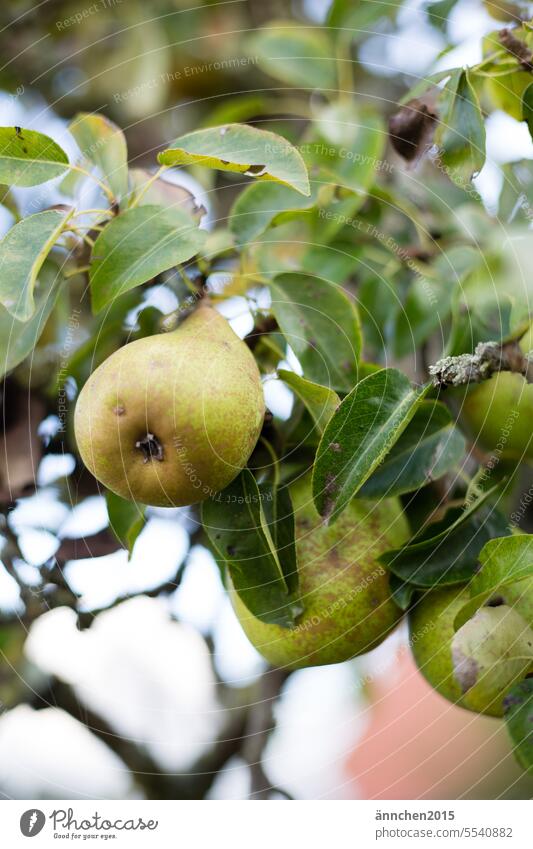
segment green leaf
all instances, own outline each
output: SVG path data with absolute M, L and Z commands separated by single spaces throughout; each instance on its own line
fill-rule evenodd
M 440 255 L 425 275 L 423 266 L 418 272 L 409 289 L 402 309 L 398 311 L 395 324 L 394 351 L 396 356 L 401 357 L 409 355 L 425 341 L 434 331 L 440 331 L 441 337 L 445 334 L 447 322 L 451 313 L 455 290 L 459 288 L 469 273 L 484 261 L 483 254 L 469 246 L 457 246 Z M 414 261 L 411 267 L 416 268 Z
M 18 205 L 9 187 L 5 185 L 0 185 L 0 203 L 4 208 L 8 210 L 16 221 L 20 220 L 20 213 Z
M 533 677 L 517 683 L 509 690 L 503 701 L 505 718 L 508 732 L 513 743 L 515 757 L 524 770 L 533 774 Z
M 351 103 L 334 103 L 320 110 L 315 117 L 317 131 L 321 139 L 305 146 L 304 155 L 308 165 L 312 164 L 319 169 L 319 176 L 322 181 L 328 181 L 358 194 L 361 206 L 367 193 L 381 170 L 388 171 L 389 165 L 383 158 L 387 136 L 387 132 L 382 116 L 374 110 L 357 108 Z
M 286 220 L 290 217 L 288 213 L 312 209 L 317 201 L 317 186 L 307 198 L 288 186 L 274 183 L 256 182 L 246 187 L 236 200 L 230 211 L 229 226 L 238 245 L 242 245 L 252 242 L 270 226 Z
M 263 497 L 252 474 L 246 468 L 227 488 L 202 504 L 202 523 L 219 561 L 227 567 L 233 586 L 250 612 L 262 621 L 290 628 L 301 609 L 291 595 L 288 581 L 278 557 L 262 503 Z M 287 523 L 273 531 L 286 545 Z
M 272 297 L 272 310 L 286 340 L 300 361 L 304 374 L 309 380 L 334 389 L 349 390 L 357 380 L 357 367 L 362 341 L 358 314 L 355 305 L 340 287 L 324 279 L 307 274 L 290 272 L 276 276 L 270 285 Z
M 259 180 L 272 180 L 290 186 L 307 197 L 310 193 L 309 180 L 305 164 L 298 150 L 285 139 L 274 133 L 243 124 L 228 124 L 223 126 L 194 131 L 176 139 L 170 148 L 158 154 L 158 161 L 164 165 L 196 165 L 243 174 Z
M 461 508 L 449 511 L 449 516 L 440 522 L 433 524 L 413 538 L 409 545 L 386 552 L 379 557 L 380 562 L 401 579 L 422 588 L 429 588 L 464 583 L 470 580 L 476 571 L 479 554 L 486 542 L 496 536 L 502 536 L 509 532 L 505 517 L 492 508 L 482 509 L 488 500 L 499 489 L 497 485 L 482 495 L 477 501 L 466 510 Z
M 333 390 L 305 379 L 294 372 L 281 369 L 278 372 L 278 377 L 289 386 L 305 405 L 312 417 L 320 434 L 324 431 L 326 425 L 340 404 L 339 396 Z
M 438 124 L 435 134 L 435 142 L 440 148 L 440 160 L 447 169 L 452 180 L 457 177 L 469 180 L 482 169 L 485 159 L 485 126 L 479 102 L 470 81 L 468 69 L 456 70 L 444 89 L 444 97 L 447 97 L 447 107 Z
M 126 140 L 123 133 L 113 122 L 101 115 L 81 113 L 68 126 L 84 157 L 98 168 L 117 199 L 124 197 L 128 191 L 127 149 Z
M 109 524 L 113 532 L 122 546 L 128 550 L 130 559 L 133 550 L 134 544 L 145 524 L 145 520 L 146 506 L 122 498 L 111 491 L 106 491 L 106 502 L 109 520 Z
M 523 120 L 526 121 L 531 136 L 533 139 L 533 82 L 524 90 L 522 97 L 522 112 Z
M 396 369 L 381 369 L 360 381 L 344 400 L 326 427 L 318 448 L 313 473 L 313 497 L 318 513 L 333 522 L 340 514 L 383 460 L 404 431 L 429 387 L 413 388 L 408 378 Z
M 36 295 L 36 306 L 35 311 L 31 319 L 24 323 L 18 321 L 6 310 L 0 307 L 0 378 L 22 362 L 31 352 L 37 343 L 45 327 L 46 322 L 54 307 L 64 280 L 60 270 L 55 263 L 46 259 L 44 264 L 39 273 Z
M 59 145 L 47 136 L 35 131 L 10 127 L 0 127 L 0 183 L 18 186 L 32 186 L 43 183 L 64 173 L 68 166 L 68 157 Z
M 443 32 L 446 32 L 450 14 L 459 0 L 436 0 L 436 2 L 430 2 L 426 9 L 426 13 L 431 24 Z
M 327 25 L 333 28 L 341 28 L 344 32 L 347 28 L 355 43 L 375 33 L 374 24 L 382 18 L 394 16 L 402 0 L 374 0 L 370 3 L 365 0 L 333 0 L 328 12 Z
M 415 586 L 407 582 L 404 582 L 394 574 L 390 574 L 389 579 L 390 587 L 392 596 L 395 602 L 402 611 L 407 611 L 417 590 Z
M 65 211 L 49 210 L 31 215 L 15 224 L 6 234 L 0 244 L 0 302 L 18 321 L 28 321 L 35 311 L 34 290 L 39 272 L 47 256 L 61 233 L 73 210 Z
M 433 480 L 437 480 L 459 464 L 465 452 L 465 439 L 455 427 L 451 414 L 443 404 L 431 401 L 423 401 L 415 412 L 411 421 L 382 463 L 358 492 L 359 497 L 375 499 L 416 491 Z
M 248 53 L 258 61 L 260 66 L 267 74 L 292 86 L 297 86 L 305 88 L 317 88 L 321 90 L 337 89 L 337 76 L 334 48 L 327 34 L 322 30 L 309 26 L 303 26 L 292 21 L 274 21 L 254 33 L 248 41 Z
M 486 543 L 479 555 L 479 560 L 481 567 L 469 584 L 469 590 L 471 598 L 459 611 L 455 619 L 454 625 L 456 629 L 460 627 L 473 616 L 477 609 L 483 605 L 496 593 L 504 587 L 525 578 L 533 576 L 533 535 L 520 534 L 493 539 Z
M 112 302 L 115 298 L 155 277 L 162 272 L 188 260 L 199 252 L 205 241 L 206 232 L 199 229 L 184 210 L 148 205 L 127 210 L 112 220 L 98 237 L 93 248 L 90 281 L 93 309 L 95 314 Z
M 295 525 L 293 508 L 288 486 L 278 487 L 272 483 L 264 483 L 259 486 L 261 498 L 261 506 L 275 552 L 282 570 L 285 582 L 290 596 L 295 597 L 298 590 L 298 573 L 295 534 Z

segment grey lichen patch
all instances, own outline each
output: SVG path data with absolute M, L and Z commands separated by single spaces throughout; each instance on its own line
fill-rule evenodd
M 528 382 L 533 382 L 532 365 L 533 358 L 531 353 L 524 355 L 516 341 L 503 345 L 493 341 L 488 341 L 477 344 L 474 354 L 466 354 L 444 357 L 429 367 L 429 372 L 433 379 L 434 385 L 441 388 L 481 382 L 489 378 L 494 374 L 501 371 L 509 371 L 515 373 L 522 374 Z

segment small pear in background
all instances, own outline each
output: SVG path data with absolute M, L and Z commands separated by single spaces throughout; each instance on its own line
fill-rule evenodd
M 204 500 L 226 487 L 244 467 L 257 442 L 264 418 L 265 407 L 260 375 L 252 353 L 221 315 L 207 301 L 202 304 L 174 331 L 137 340 L 119 349 L 97 368 L 80 392 L 75 411 L 75 431 L 78 448 L 84 463 L 96 478 L 109 489 L 124 498 L 155 506 L 184 506 Z

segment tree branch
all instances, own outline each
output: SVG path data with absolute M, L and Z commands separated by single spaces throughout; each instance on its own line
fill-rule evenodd
M 525 355 L 516 341 L 501 345 L 496 342 L 490 341 L 477 344 L 474 354 L 463 354 L 453 357 L 446 357 L 429 367 L 429 373 L 433 377 L 435 386 L 443 388 L 471 383 L 478 383 L 490 378 L 495 373 L 505 371 L 521 374 L 529 383 L 533 383 L 533 351 Z

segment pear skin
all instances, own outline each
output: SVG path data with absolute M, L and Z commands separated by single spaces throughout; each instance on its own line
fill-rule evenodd
M 442 589 L 429 591 L 415 601 L 409 613 L 409 639 L 414 658 L 422 674 L 433 688 L 451 702 L 461 703 L 462 692 L 458 682 L 454 678 L 451 651 L 451 643 L 454 636 L 454 619 L 461 608 L 470 598 L 469 589 L 454 586 Z
M 391 597 L 388 573 L 377 560 L 379 553 L 404 543 L 408 536 L 407 522 L 397 499 L 384 499 L 379 502 L 354 499 L 332 526 L 326 526 L 314 508 L 309 477 L 291 487 L 295 518 L 296 547 L 298 562 L 300 602 L 303 606 L 303 612 L 292 629 L 264 623 L 252 615 L 230 585 L 230 595 L 235 612 L 246 634 L 255 647 L 272 665 L 292 669 L 341 662 L 373 649 L 391 632 L 401 617 L 401 612 Z
M 514 460 L 526 459 L 533 460 L 533 384 L 529 384 L 521 374 L 506 372 L 500 372 L 478 385 L 468 388 L 461 406 L 461 419 L 473 439 L 485 451 L 492 452 L 497 450 L 503 459 Z M 525 354 L 533 348 L 533 325 L 520 341 L 520 347 Z
M 410 643 L 415 660 L 422 674 L 433 688 L 449 701 L 475 712 L 498 717 L 503 716 L 503 698 L 514 680 L 527 673 L 528 663 L 522 664 L 509 659 L 511 649 L 528 639 L 529 627 L 527 619 L 531 614 L 533 583 L 529 578 L 500 589 L 491 604 L 498 603 L 496 607 L 489 606 L 480 608 L 477 614 L 462 627 L 461 633 L 454 630 L 454 621 L 458 612 L 471 597 L 468 588 L 455 586 L 427 592 L 416 601 L 409 614 Z M 468 680 L 469 669 L 475 669 L 475 674 Z
M 154 506 L 184 506 L 204 500 L 227 486 L 244 467 L 257 442 L 264 418 L 264 399 L 259 371 L 251 352 L 220 314 L 208 304 L 202 304 L 174 331 L 137 340 L 119 349 L 95 370 L 80 392 L 74 418 L 76 440 L 82 460 L 95 477 L 110 490 L 126 499 Z

